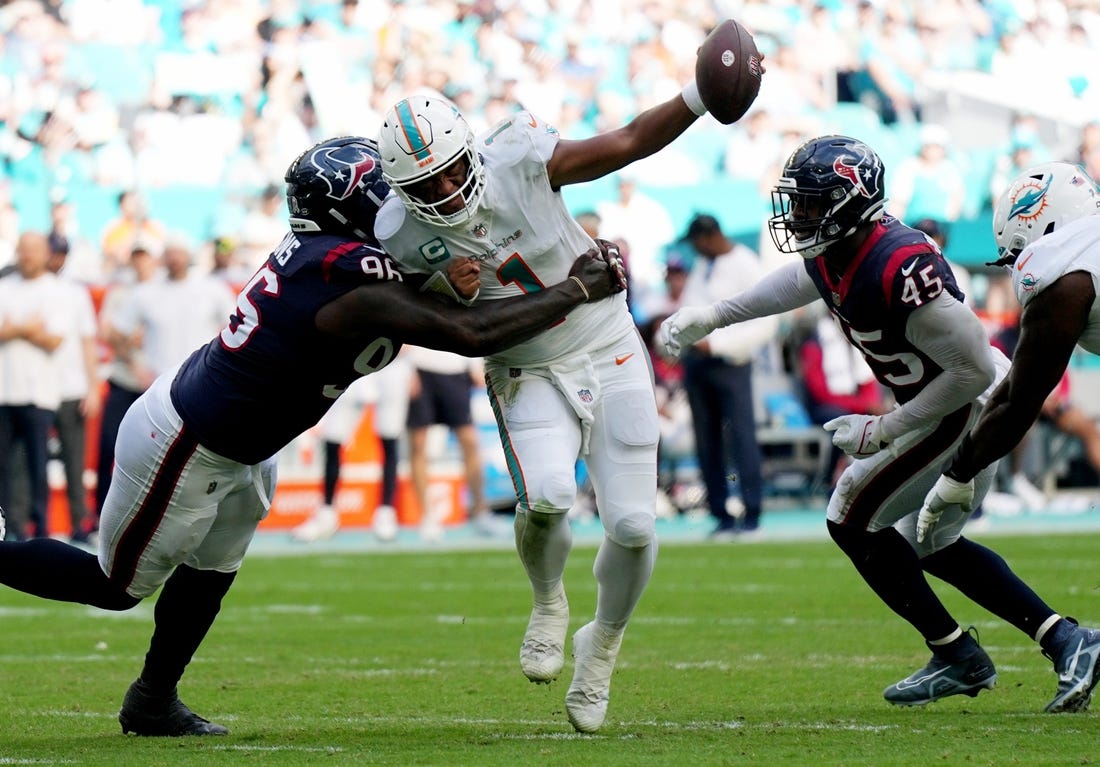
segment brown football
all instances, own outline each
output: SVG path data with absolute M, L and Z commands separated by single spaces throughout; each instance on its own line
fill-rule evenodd
M 714 118 L 724 124 L 730 124 L 741 118 L 753 103 L 759 91 L 763 69 L 760 55 L 751 34 L 735 20 L 729 19 L 713 29 L 705 39 L 698 51 L 695 72 L 697 86 L 703 103 Z

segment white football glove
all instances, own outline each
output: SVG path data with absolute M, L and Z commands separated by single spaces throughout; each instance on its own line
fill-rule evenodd
M 661 353 L 667 358 L 677 358 L 687 349 L 706 336 L 717 327 L 717 310 L 712 306 L 683 307 L 662 322 L 658 332 L 658 337 Z
M 878 452 L 888 444 L 881 432 L 881 416 L 851 414 L 835 418 L 824 424 L 824 429 L 833 432 L 832 443 L 850 456 L 858 458 L 868 457 Z
M 959 505 L 964 512 L 969 512 L 973 503 L 974 491 L 974 481 L 962 482 L 942 474 L 932 489 L 928 492 L 918 516 L 916 531 L 917 542 L 922 543 L 938 522 L 945 510 L 951 505 Z

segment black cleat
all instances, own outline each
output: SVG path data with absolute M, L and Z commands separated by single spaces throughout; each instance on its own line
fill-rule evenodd
M 1066 618 L 1074 624 L 1073 633 L 1056 653 L 1042 653 L 1054 662 L 1055 670 L 1059 675 L 1057 695 L 1045 708 L 1047 713 L 1080 712 L 1088 710 L 1094 689 L 1100 679 L 1100 668 L 1098 662 L 1100 658 L 1100 630 L 1079 627 L 1074 619 Z
M 118 718 L 124 734 L 134 733 L 139 736 L 168 737 L 215 735 L 228 735 L 228 729 L 220 724 L 213 723 L 195 714 L 180 700 L 174 688 L 167 697 L 151 695 L 141 680 L 136 680 L 127 691 Z
M 963 694 L 975 698 L 982 689 L 993 689 L 997 679 L 995 667 L 986 652 L 975 644 L 971 653 L 964 658 L 953 661 L 934 652 L 928 664 L 904 679 L 888 687 L 883 693 L 886 700 L 895 705 L 903 706 L 924 705 L 949 696 Z

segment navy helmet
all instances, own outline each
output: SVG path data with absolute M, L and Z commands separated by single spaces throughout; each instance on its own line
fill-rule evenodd
M 320 232 L 355 238 L 361 241 L 376 242 L 373 232 L 376 215 L 389 191 L 389 185 L 383 180 L 381 163 L 376 142 L 367 138 L 352 136 L 343 136 L 325 140 L 309 148 L 293 161 L 285 175 L 290 228 L 296 232 Z
M 807 259 L 817 257 L 830 246 L 852 234 L 861 224 L 881 219 L 885 207 L 883 163 L 876 153 L 863 142 L 846 136 L 830 135 L 807 140 L 795 150 L 784 165 L 780 179 L 772 191 L 773 216 L 768 220 L 772 240 L 781 253 L 798 253 Z

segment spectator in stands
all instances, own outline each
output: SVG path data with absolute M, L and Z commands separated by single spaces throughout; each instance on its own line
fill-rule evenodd
M 87 287 L 65 276 L 63 271 L 69 252 L 69 243 L 55 233 L 48 237 L 51 255 L 48 264 L 49 271 L 56 275 L 59 294 L 54 310 L 63 318 L 62 342 L 54 353 L 60 385 L 60 401 L 56 414 L 55 425 L 65 477 L 66 491 L 71 528 L 70 537 L 73 542 L 88 542 L 89 528 L 95 525 L 90 518 L 84 481 L 87 420 L 99 417 L 102 407 L 102 383 L 99 371 L 97 332 L 95 311 Z
M 995 161 L 990 180 L 990 193 L 993 200 L 998 199 L 1013 179 L 1028 168 L 1051 159 L 1051 152 L 1043 143 L 1033 117 L 1028 115 L 1018 115 L 1014 119 L 1008 144 Z
M 237 291 L 249 280 L 256 270 L 256 266 L 243 263 L 237 242 L 233 237 L 222 236 L 214 239 L 210 245 L 212 261 L 210 276 L 227 284 L 232 290 Z
M 160 253 L 164 246 L 166 233 L 164 226 L 158 221 L 149 217 L 143 197 L 136 190 L 125 190 L 118 195 L 118 216 L 105 227 L 102 239 L 102 249 L 104 261 L 104 273 L 109 276 L 126 263 L 135 246 L 139 244 L 144 248 Z
M 67 324 L 57 305 L 60 295 L 56 277 L 48 268 L 50 250 L 46 235 L 36 232 L 24 232 L 17 241 L 16 252 L 17 273 L 0 280 L 0 508 L 11 507 L 11 458 L 15 444 L 21 444 L 25 450 L 30 492 L 29 526 L 24 527 L 21 520 L 11 520 L 6 535 L 15 540 L 48 536 L 46 516 L 49 492 L 47 476 L 48 432 L 61 399 L 61 389 L 55 354 L 64 339 Z
M 1092 178 L 1100 178 L 1100 119 L 1087 122 L 1081 130 L 1081 137 L 1077 152 L 1077 161 Z
M 902 16 L 905 11 L 890 3 L 880 16 L 873 14 L 867 17 L 873 21 L 870 26 L 860 27 L 863 34 L 859 52 L 861 65 L 871 84 L 861 95 L 860 100 L 872 102 L 884 124 L 912 123 L 920 120 L 922 108 L 918 88 L 927 67 L 924 51 L 915 33 Z M 872 5 L 864 0 L 860 6 Z
M 721 329 L 702 338 L 682 356 L 684 383 L 691 409 L 697 455 L 707 494 L 709 511 L 716 525 L 710 537 L 722 541 L 741 533 L 750 533 L 758 529 L 762 506 L 763 484 L 761 447 L 757 441 L 752 379 L 753 356 L 778 334 L 778 322 L 773 316 Z M 700 213 L 691 220 L 685 236 L 698 255 L 685 284 L 681 306 L 704 306 L 750 287 L 765 274 L 754 251 L 727 238 L 715 216 Z M 736 484 L 745 512 L 740 521 L 727 511 L 731 467 L 736 466 Z
M 917 155 L 907 158 L 900 163 L 892 176 L 889 201 L 890 212 L 904 220 L 930 218 L 945 222 L 952 222 L 961 217 L 966 196 L 966 185 L 959 167 L 948 154 L 949 134 L 943 126 L 936 124 L 925 124 L 920 131 L 920 148 Z
M 731 178 L 764 182 L 775 166 L 784 159 L 782 138 L 771 113 L 764 107 L 757 104 L 750 110 L 749 114 L 730 127 L 722 161 L 725 174 Z M 769 63 L 769 76 L 771 71 Z

